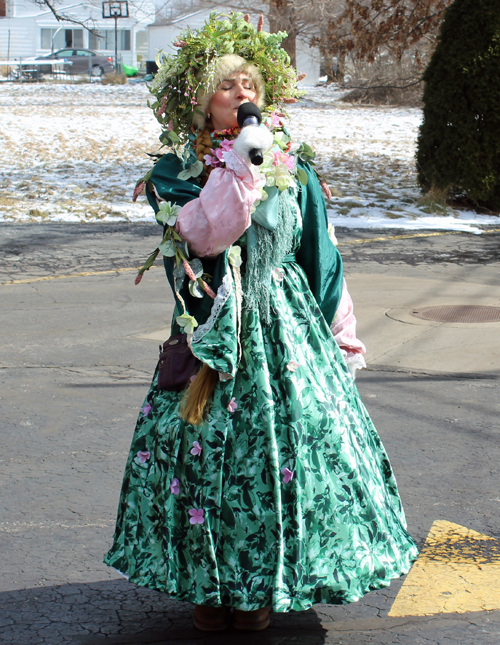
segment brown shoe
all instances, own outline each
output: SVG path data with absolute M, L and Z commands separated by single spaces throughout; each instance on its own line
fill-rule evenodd
M 233 626 L 238 630 L 255 631 L 260 631 L 266 629 L 270 623 L 270 607 L 266 607 L 251 611 L 235 610 Z
M 213 607 L 201 605 L 195 605 L 194 618 L 194 624 L 196 628 L 202 631 L 213 632 L 226 630 L 228 626 L 229 607 Z

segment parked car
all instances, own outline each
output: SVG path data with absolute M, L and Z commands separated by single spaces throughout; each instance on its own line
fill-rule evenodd
M 69 48 L 65 48 L 54 52 L 48 55 L 40 56 L 34 60 L 55 59 L 62 59 L 69 63 L 62 66 L 48 64 L 39 66 L 39 74 L 49 74 L 53 72 L 62 71 L 73 74 L 78 74 L 89 73 L 95 77 L 100 77 L 105 73 L 114 72 L 113 59 L 97 53 L 91 50 Z

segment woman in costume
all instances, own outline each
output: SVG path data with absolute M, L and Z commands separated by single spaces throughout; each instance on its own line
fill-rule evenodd
M 152 106 L 164 130 L 159 139 L 173 151 L 160 157 L 151 172 L 138 185 L 137 194 L 145 185 L 148 199 L 165 231 L 162 243 L 141 270 L 137 282 L 161 252 L 176 302 L 170 343 L 184 347 L 176 374 L 170 369 L 166 391 L 158 367 L 139 416 L 126 467 L 113 546 L 104 560 L 135 583 L 168 593 L 169 597 L 195 603 L 194 625 L 203 630 L 224 630 L 231 620 L 237 629 L 261 630 L 269 625 L 269 612 L 305 611 L 315 603 L 350 603 L 407 572 L 417 553 L 406 524 L 395 481 L 385 450 L 361 401 L 347 362 L 362 364 L 363 345 L 355 338 L 351 301 L 344 284 L 340 255 L 328 236 L 325 204 L 308 145 L 292 143 L 283 123 L 282 107 L 299 96 L 296 74 L 280 44 L 285 34 L 269 34 L 252 26 L 240 13 L 225 17 L 213 15 L 201 30 L 182 34 L 176 55 L 162 58 L 151 89 L 156 99 Z M 263 108 L 263 125 L 237 128 L 238 107 L 251 102 Z M 187 383 L 185 359 L 198 358 L 197 372 Z

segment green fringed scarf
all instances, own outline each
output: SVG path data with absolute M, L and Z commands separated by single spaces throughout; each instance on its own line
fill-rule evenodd
M 254 221 L 247 231 L 247 261 L 242 281 L 243 293 L 243 306 L 249 310 L 258 310 L 262 324 L 269 325 L 271 320 L 270 311 L 270 288 L 273 269 L 281 266 L 286 256 L 290 252 L 293 242 L 293 234 L 296 223 L 296 215 L 298 208 L 294 189 L 288 189 L 279 193 L 277 219 L 275 227 L 271 230 L 265 226 Z

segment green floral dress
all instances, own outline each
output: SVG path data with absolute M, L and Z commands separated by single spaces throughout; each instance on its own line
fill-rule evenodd
M 193 353 L 227 377 L 217 385 L 207 421 L 197 428 L 184 422 L 178 416 L 180 394 L 158 390 L 156 373 L 139 416 L 126 467 L 113 546 L 104 560 L 137 584 L 165 592 L 172 598 L 210 606 L 229 606 L 248 611 L 269 605 L 273 611 L 307 610 L 313 603 L 344 603 L 356 601 L 369 591 L 384 587 L 409 569 L 418 552 L 408 532 L 390 463 L 329 327 L 309 287 L 306 275 L 293 256 L 301 237 L 301 217 L 296 217 L 293 234 L 294 245 L 280 267 L 274 267 L 269 288 L 270 324 L 264 325 L 256 309 L 239 308 L 237 282 L 229 264 L 210 317 L 193 335 Z

